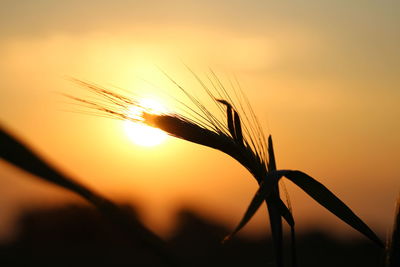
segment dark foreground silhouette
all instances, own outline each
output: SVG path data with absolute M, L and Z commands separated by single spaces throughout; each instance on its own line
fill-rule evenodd
M 124 233 L 119 230 L 93 208 L 85 206 L 70 205 L 65 207 L 27 211 L 21 217 L 19 223 L 20 231 L 15 241 L 7 244 L 0 245 L 0 266 L 164 266 L 153 252 L 138 242 L 134 243 L 124 237 Z M 183 210 L 177 216 L 177 226 L 171 238 L 167 241 L 172 251 L 182 262 L 184 266 L 274 266 L 274 257 L 271 239 L 267 237 L 256 240 L 250 240 L 237 237 L 225 244 L 220 244 L 223 237 L 229 233 L 229 229 L 200 217 L 191 211 Z M 354 266 L 373 267 L 382 266 L 382 251 L 368 240 L 356 240 L 350 241 L 336 240 L 321 232 L 299 233 L 297 243 L 299 266 L 309 267 L 316 266 Z M 135 212 L 131 207 L 125 206 L 125 211 L 135 217 Z

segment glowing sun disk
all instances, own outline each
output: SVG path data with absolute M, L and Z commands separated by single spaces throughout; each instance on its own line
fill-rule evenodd
M 159 129 L 151 127 L 139 122 L 134 122 L 127 119 L 124 123 L 124 128 L 127 135 L 131 141 L 138 145 L 148 147 L 158 145 L 164 142 L 168 138 L 167 134 Z M 145 108 L 147 112 L 156 113 L 161 113 L 166 111 L 164 107 L 159 103 L 152 99 L 142 99 L 139 103 L 140 107 L 132 106 L 129 111 L 129 112 L 133 118 L 140 117 L 143 111 L 141 107 Z

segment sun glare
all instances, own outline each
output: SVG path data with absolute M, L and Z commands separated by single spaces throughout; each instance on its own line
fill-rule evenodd
M 149 147 L 158 145 L 164 142 L 168 137 L 166 133 L 159 129 L 154 128 L 146 125 L 139 122 L 134 122 L 127 119 L 124 123 L 124 128 L 127 135 L 131 141 L 138 145 L 143 146 Z M 143 99 L 138 103 L 149 112 L 154 113 L 159 113 L 166 112 L 166 108 L 158 102 L 152 99 Z M 129 111 L 130 115 L 133 117 L 137 117 L 141 115 L 142 111 L 141 107 L 132 106 Z

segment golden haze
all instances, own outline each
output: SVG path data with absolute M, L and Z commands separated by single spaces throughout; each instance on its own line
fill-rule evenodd
M 181 206 L 194 207 L 233 226 L 239 219 L 256 189 L 256 184 L 241 166 L 221 153 L 171 138 L 157 146 L 146 148 L 133 145 L 124 132 L 123 122 L 69 112 L 81 110 L 58 92 L 85 97 L 85 90 L 69 81 L 68 77 L 78 78 L 111 88 L 119 87 L 146 97 L 161 98 L 172 110 L 176 102 L 165 95 L 175 95 L 177 91 L 160 71 L 159 66 L 183 85 L 188 91 L 196 93 L 200 88 L 182 64 L 181 60 L 201 75 L 210 65 L 219 72 L 223 81 L 235 74 L 243 86 L 265 130 L 274 136 L 278 165 L 283 168 L 288 167 L 301 169 L 314 176 L 331 189 L 373 227 L 384 233 L 392 221 L 393 202 L 400 188 L 398 162 L 400 158 L 399 56 L 400 39 L 394 26 L 400 24 L 397 9 L 386 2 L 378 6 L 372 2 L 364 2 L 362 8 L 343 1 L 321 4 L 316 1 L 308 1 L 302 6 L 287 6 L 273 2 L 268 6 L 255 0 L 250 7 L 246 1 L 214 3 L 205 1 L 197 7 L 177 0 L 170 6 L 140 4 L 140 12 L 131 4 L 112 5 L 117 16 L 108 13 L 111 4 L 88 5 L 89 0 L 76 9 L 76 2 L 64 3 L 27 1 L 27 5 L 21 7 L 12 2 L 2 3 L 0 45 L 0 120 L 63 169 L 97 190 L 113 198 L 138 203 L 141 212 L 149 225 L 160 232 L 167 232 L 174 211 Z M 32 204 L 43 205 L 58 196 L 60 200 L 72 196 L 51 186 L 46 186 L 1 163 L 2 175 L 0 182 L 0 218 L 13 218 L 16 208 Z M 304 194 L 288 183 L 299 228 L 304 229 L 322 220 L 344 234 L 349 228 L 311 202 Z M 265 216 L 259 216 L 247 228 L 248 233 L 265 232 Z M 5 236 L 7 225 L 4 219 L 0 231 Z M 32 17 L 20 17 L 28 12 Z M 132 10 L 133 14 L 126 14 L 126 9 Z

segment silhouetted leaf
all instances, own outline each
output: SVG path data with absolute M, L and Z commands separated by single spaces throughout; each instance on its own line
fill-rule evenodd
M 281 201 L 280 196 L 278 183 L 274 183 L 272 186 L 272 190 L 270 194 L 266 195 L 265 198 L 267 205 L 269 216 L 272 235 L 276 257 L 278 267 L 283 267 L 284 263 L 283 254 L 283 232 L 282 225 L 281 210 L 282 206 L 278 206 Z M 268 140 L 268 146 L 269 166 L 268 171 L 272 172 L 276 171 L 276 163 L 274 151 L 273 146 L 272 137 L 273 136 L 269 135 Z M 276 179 L 279 180 L 279 178 Z
M 281 171 L 272 171 L 267 173 L 266 179 L 260 184 L 259 188 L 253 198 L 244 215 L 239 223 L 232 233 L 225 238 L 224 241 L 228 240 L 245 226 L 248 222 L 254 215 L 261 205 L 266 198 L 266 196 L 269 196 L 274 188 L 273 187 L 276 183 L 285 173 Z
M 251 218 L 262 204 L 262 200 L 272 194 L 274 184 L 278 183 L 278 180 L 283 176 L 285 176 L 301 188 L 319 203 L 352 227 L 360 232 L 380 246 L 383 247 L 383 243 L 370 228 L 339 199 L 323 185 L 311 177 L 301 171 L 283 170 L 269 173 L 264 182 L 261 184 L 242 219 L 239 224 L 231 235 L 237 233 Z
M 286 177 L 305 191 L 309 195 L 315 200 L 334 214 L 342 220 L 357 230 L 376 243 L 383 248 L 383 243 L 369 227 L 347 206 L 328 189 L 323 185 L 311 177 L 304 173 L 300 171 L 286 171 L 284 175 Z
M 35 152 L 21 141 L 14 138 L 11 134 L 7 132 L 0 126 L 0 157 L 18 167 L 43 179 L 47 181 L 68 189 L 88 199 L 93 197 L 91 192 L 81 185 L 76 182 L 71 178 L 67 177 L 53 167 Z
M 282 200 L 279 198 L 277 202 L 277 204 L 279 211 L 280 214 L 285 220 L 288 224 L 289 226 L 294 227 L 295 223 L 293 216 L 293 215 L 291 212 Z
M 243 136 L 241 124 L 240 118 L 238 112 L 237 113 L 235 109 L 234 111 L 234 119 L 235 135 L 235 139 L 238 143 L 243 144 Z
M 230 103 L 225 100 L 219 99 L 217 99 L 215 100 L 226 106 L 227 110 L 227 122 L 229 131 L 233 138 L 235 138 L 236 134 L 235 135 L 234 122 L 232 112 L 233 109 Z
M 162 240 L 145 227 L 137 220 L 123 211 L 116 205 L 107 199 L 84 186 L 76 182 L 71 178 L 63 174 L 26 145 L 21 141 L 14 137 L 0 125 L 0 159 L 3 159 L 16 166 L 38 177 L 76 193 L 87 200 L 99 209 L 105 217 L 112 221 L 126 233 L 129 239 L 133 241 L 138 238 L 146 245 L 162 258 L 168 266 L 180 266 L 167 248 Z

